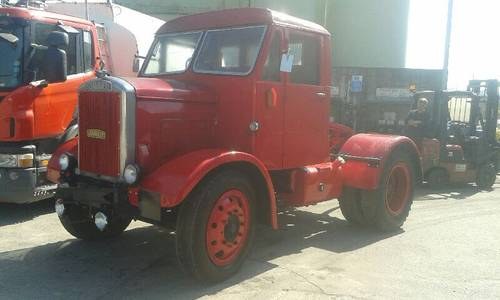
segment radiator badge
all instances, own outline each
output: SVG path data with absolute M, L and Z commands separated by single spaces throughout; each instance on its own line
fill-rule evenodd
M 87 129 L 86 133 L 88 138 L 103 140 L 107 139 L 106 138 L 106 132 L 100 129 Z

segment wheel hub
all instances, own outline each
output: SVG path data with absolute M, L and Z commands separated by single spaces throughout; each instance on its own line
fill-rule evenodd
M 250 210 L 248 200 L 245 194 L 238 190 L 230 190 L 221 195 L 211 210 L 206 228 L 206 245 L 209 257 L 214 264 L 220 266 L 225 266 L 231 263 L 236 259 L 243 249 L 248 238 L 250 222 Z
M 238 216 L 231 214 L 228 219 L 227 223 L 224 227 L 224 237 L 227 242 L 233 242 L 236 240 L 238 233 L 240 229 L 240 222 Z

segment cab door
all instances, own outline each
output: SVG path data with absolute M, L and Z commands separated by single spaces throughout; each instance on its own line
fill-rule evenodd
M 285 98 L 284 89 L 284 74 L 280 72 L 281 55 L 285 46 L 284 41 L 284 32 L 278 27 L 271 27 L 269 34 L 270 43 L 263 43 L 267 45 L 262 51 L 264 63 L 258 65 L 262 66 L 260 71 L 257 72 L 255 103 L 255 121 L 259 123 L 259 128 L 254 134 L 254 154 L 270 169 L 282 169 L 284 110 L 284 102 Z
M 288 29 L 286 33 L 288 44 L 288 52 L 287 56 L 291 67 L 287 69 L 284 114 L 284 130 L 283 147 L 284 151 L 283 162 L 284 168 L 292 168 L 324 162 L 329 160 L 328 133 L 330 98 L 330 69 L 329 38 L 318 34 L 298 30 Z
M 67 72 L 68 76 L 65 82 L 49 84 L 46 88 L 36 90 L 39 92 L 35 96 L 33 108 L 35 125 L 34 130 L 35 137 L 40 138 L 53 137 L 63 134 L 67 127 L 75 116 L 79 86 L 86 81 L 95 77 L 94 68 L 93 40 L 91 31 L 73 29 L 75 32 L 68 33 L 69 39 L 69 44 L 66 49 L 67 59 Z M 46 38 L 51 31 L 58 30 L 58 27 L 51 24 L 46 24 L 40 23 L 35 25 L 35 32 L 36 42 L 41 44 L 46 43 Z M 33 64 L 37 67 L 37 80 L 44 79 L 43 67 L 44 52 L 39 52 L 34 58 Z

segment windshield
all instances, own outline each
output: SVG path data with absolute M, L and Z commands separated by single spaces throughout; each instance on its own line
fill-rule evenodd
M 146 67 L 144 73 L 144 74 L 148 75 L 183 72 L 187 69 L 191 61 L 196 48 L 202 35 L 202 32 L 197 32 L 193 33 L 189 33 L 161 36 L 156 42 Z
M 145 65 L 143 75 L 150 75 L 185 72 L 190 66 L 192 61 L 194 61 L 193 72 L 216 74 L 247 75 L 252 71 L 256 62 L 261 47 L 265 32 L 265 26 L 254 26 L 252 27 L 212 30 L 204 32 L 197 32 L 176 34 L 160 36 L 156 41 L 154 45 L 149 58 Z
M 23 27 L 16 25 L 12 18 L 2 17 L 0 20 L 0 89 L 11 88 L 16 87 L 22 83 L 22 69 L 23 37 Z

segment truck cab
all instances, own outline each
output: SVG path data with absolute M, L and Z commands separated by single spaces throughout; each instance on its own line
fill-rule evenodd
M 408 215 L 413 197 L 413 185 L 419 178 L 420 164 L 415 144 L 405 136 L 355 135 L 346 139 L 332 158 L 329 135 L 336 127 L 330 124 L 331 41 L 329 32 L 319 25 L 267 9 L 244 8 L 212 12 L 183 17 L 167 22 L 158 32 L 138 78 L 101 77 L 82 84 L 79 95 L 79 137 L 62 144 L 49 162 L 49 180 L 59 184 L 56 209 L 63 226 L 75 237 L 88 240 L 113 237 L 122 233 L 133 218 L 175 229 L 179 261 L 188 273 L 202 280 L 219 281 L 236 272 L 249 252 L 256 223 L 264 223 L 278 230 L 278 207 L 304 206 L 337 198 L 346 219 L 357 224 L 369 224 L 383 230 L 394 230 L 401 226 Z
M 76 128 L 71 130 L 71 125 L 76 125 L 75 114 L 78 87 L 87 80 L 94 78 L 100 62 L 96 26 L 91 22 L 75 18 L 53 14 L 47 12 L 23 8 L 0 8 L 0 60 L 2 60 L 0 74 L 0 202 L 24 203 L 36 201 L 53 195 L 54 185 L 44 179 L 49 156 L 61 142 L 72 137 L 77 133 Z M 47 83 L 47 67 L 45 60 L 48 47 L 47 39 L 51 32 L 61 32 L 68 36 L 68 44 L 64 49 L 67 59 L 67 81 L 59 83 Z

